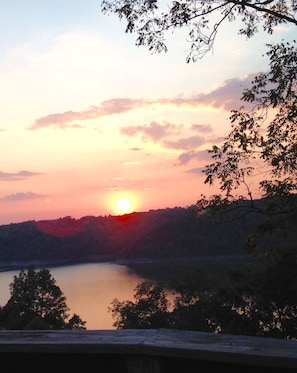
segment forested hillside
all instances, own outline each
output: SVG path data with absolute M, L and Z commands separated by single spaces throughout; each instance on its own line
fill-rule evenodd
M 9 262 L 34 261 L 70 261 L 77 262 L 97 260 L 107 260 L 141 258 L 167 258 L 189 256 L 222 255 L 240 254 L 244 252 L 243 245 L 247 236 L 259 222 L 259 217 L 252 214 L 239 219 L 232 220 L 228 222 L 215 222 L 206 214 L 198 217 L 194 205 L 186 208 L 161 209 L 118 216 L 88 216 L 78 219 L 74 219 L 69 216 L 55 220 L 31 221 L 0 226 L 0 261 L 4 264 Z

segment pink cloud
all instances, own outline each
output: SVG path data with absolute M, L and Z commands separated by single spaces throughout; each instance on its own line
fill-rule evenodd
M 4 172 L 0 171 L 0 181 L 15 181 L 22 180 L 29 177 L 40 175 L 42 175 L 42 173 L 33 172 L 24 170 L 14 173 L 12 173 Z
M 178 165 L 184 165 L 188 163 L 193 160 L 200 161 L 210 161 L 211 157 L 207 150 L 198 151 L 192 150 L 185 152 L 178 156 Z
M 54 113 L 37 119 L 29 129 L 34 130 L 52 126 L 62 129 L 72 127 L 71 122 L 76 122 L 99 118 L 99 117 L 125 113 L 137 108 L 144 107 L 149 107 L 156 104 L 160 105 L 187 106 L 195 107 L 205 105 L 209 105 L 217 108 L 221 108 L 230 111 L 234 109 L 238 109 L 243 104 L 241 100 L 243 90 L 250 85 L 251 80 L 254 78 L 254 73 L 243 79 L 239 78 L 228 79 L 217 88 L 206 94 L 202 93 L 186 98 L 180 97 L 167 99 L 167 98 L 152 100 L 124 98 L 116 98 L 104 101 L 98 106 L 92 106 L 88 109 L 83 111 L 74 111 L 70 110 L 62 113 Z M 77 128 L 81 124 L 76 124 Z
M 1 200 L 6 201 L 17 201 L 24 200 L 41 198 L 43 196 L 34 193 L 32 192 L 19 192 L 14 194 L 13 194 L 5 196 L 6 197 L 1 198 Z
M 156 142 L 170 135 L 177 130 L 177 126 L 169 123 L 166 123 L 162 124 L 155 121 L 153 121 L 148 124 L 133 126 L 129 126 L 121 128 L 121 134 L 134 137 L 135 136 L 140 135 L 142 136 L 144 140 L 152 140 Z
M 190 136 L 192 137 L 182 138 L 181 138 L 177 140 L 167 140 L 163 142 L 163 145 L 168 148 L 177 149 L 192 149 L 198 147 L 204 143 L 205 141 L 203 137 L 197 136 Z
M 99 118 L 99 117 L 123 113 L 131 110 L 135 107 L 137 107 L 150 104 L 140 99 L 135 100 L 126 98 L 121 98 L 119 99 L 113 99 L 102 102 L 100 106 L 93 106 L 87 110 L 81 112 L 69 111 L 62 113 L 49 114 L 49 115 L 39 118 L 35 122 L 29 129 L 34 130 L 46 127 L 53 126 L 60 128 L 68 127 L 70 122 L 77 121 L 83 121 L 91 119 Z

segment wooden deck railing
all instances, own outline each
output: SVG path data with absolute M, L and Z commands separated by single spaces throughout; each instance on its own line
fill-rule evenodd
M 258 367 L 262 372 L 288 372 L 297 371 L 297 341 L 255 337 L 163 329 L 135 330 L 130 330 L 93 330 L 43 331 L 0 331 L 0 368 L 1 372 L 17 373 L 21 372 L 40 373 L 74 373 L 109 372 L 145 373 L 204 372 L 206 368 L 213 372 L 227 368 L 227 372 L 238 372 L 242 368 L 251 370 Z

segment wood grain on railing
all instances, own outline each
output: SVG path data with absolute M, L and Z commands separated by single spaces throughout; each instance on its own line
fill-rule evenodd
M 57 368 L 53 371 L 58 372 L 57 365 L 67 362 L 74 364 L 68 372 L 79 371 L 83 373 L 88 373 L 94 370 L 89 367 L 85 369 L 79 368 L 76 361 L 84 361 L 84 365 L 94 361 L 98 363 L 96 372 L 108 371 L 108 365 L 114 363 L 122 367 L 121 372 L 146 372 L 155 373 L 175 371 L 174 367 L 187 362 L 189 366 L 204 366 L 212 367 L 217 366 L 224 366 L 237 368 L 246 367 L 252 368 L 257 367 L 264 370 L 283 372 L 289 370 L 297 370 L 297 342 L 288 340 L 246 336 L 219 334 L 189 331 L 162 329 L 126 329 L 124 330 L 93 330 L 31 331 L 0 331 L 0 366 L 10 361 L 10 372 L 17 372 L 31 362 L 31 372 L 35 372 L 33 361 L 42 357 L 45 366 L 40 372 L 52 371 L 52 365 L 55 360 Z M 106 370 L 98 368 L 105 366 Z M 19 368 L 13 370 L 14 366 Z M 12 358 L 17 355 L 17 359 Z M 187 372 L 191 370 L 183 370 Z

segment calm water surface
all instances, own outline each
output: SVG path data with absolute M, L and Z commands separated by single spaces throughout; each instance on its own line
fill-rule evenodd
M 120 301 L 129 300 L 133 300 L 134 290 L 137 285 L 145 279 L 131 273 L 127 266 L 110 263 L 92 263 L 90 264 L 84 264 L 60 267 L 48 268 L 55 279 L 57 284 L 60 288 L 66 297 L 66 303 L 70 310 L 70 317 L 74 313 L 78 314 L 82 320 L 86 321 L 86 326 L 88 330 L 95 329 L 114 329 L 111 314 L 107 311 L 113 299 L 117 297 Z M 18 275 L 20 271 L 9 271 L 5 272 L 0 272 L 0 305 L 4 306 L 10 297 L 9 285 L 13 280 L 13 275 Z

